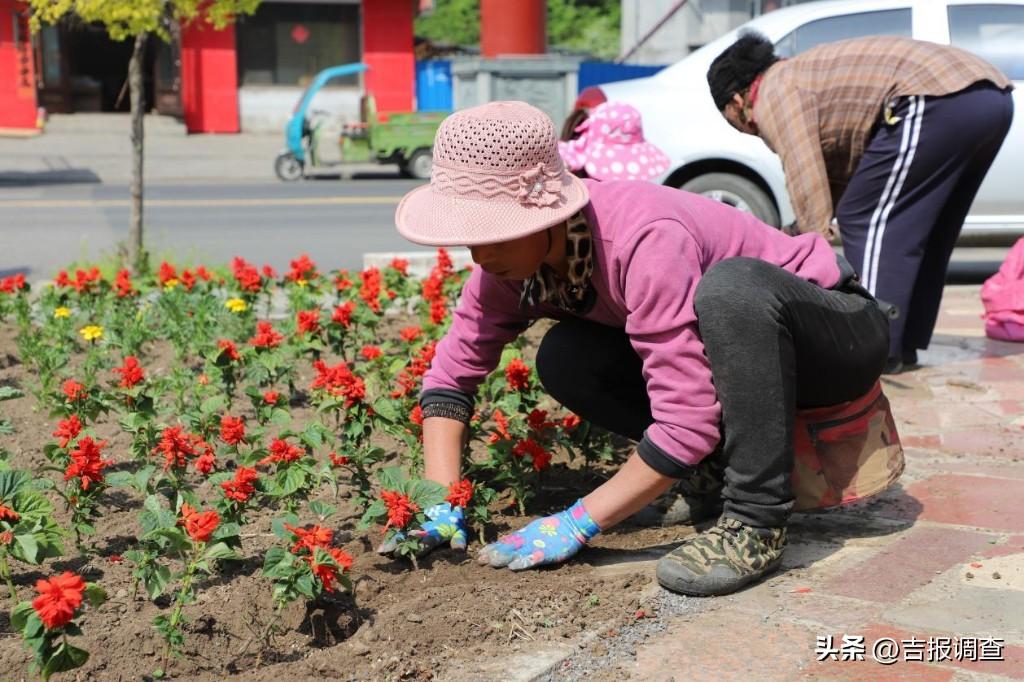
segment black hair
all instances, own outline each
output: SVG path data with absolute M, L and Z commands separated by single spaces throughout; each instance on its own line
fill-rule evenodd
M 746 31 L 713 61 L 707 73 L 707 78 L 713 100 L 719 111 L 723 110 L 734 94 L 744 91 L 762 73 L 780 59 L 774 52 L 774 45 L 768 38 L 758 32 Z

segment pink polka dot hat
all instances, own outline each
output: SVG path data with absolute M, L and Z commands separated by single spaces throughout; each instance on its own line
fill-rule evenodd
M 587 119 L 574 130 L 581 133 L 579 137 L 571 141 L 558 143 L 559 152 L 568 167 L 573 170 L 584 169 L 589 177 L 599 180 L 651 180 L 665 173 L 670 167 L 670 159 L 658 148 L 644 139 L 640 114 L 633 106 L 620 102 L 606 102 L 594 108 Z

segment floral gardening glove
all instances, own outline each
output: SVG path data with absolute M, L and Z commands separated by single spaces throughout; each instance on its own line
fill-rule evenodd
M 455 550 L 465 551 L 467 544 L 467 536 L 463 510 L 459 506 L 453 507 L 448 501 L 426 509 L 424 513 L 429 520 L 418 529 L 410 530 L 409 536 L 419 538 L 422 546 L 419 555 L 423 555 L 446 542 Z M 393 536 L 379 547 L 378 552 L 382 554 L 388 554 L 394 551 L 398 541 L 403 536 L 399 533 Z
M 521 530 L 504 536 L 483 548 L 478 555 L 478 562 L 496 567 L 507 567 L 514 571 L 526 569 L 537 566 L 561 562 L 574 555 L 601 530 L 585 509 L 580 498 L 568 509 L 557 514 L 534 521 Z

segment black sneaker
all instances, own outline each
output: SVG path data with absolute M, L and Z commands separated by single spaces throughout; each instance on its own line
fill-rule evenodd
M 653 502 L 629 519 L 634 525 L 649 526 L 693 525 L 705 520 L 715 518 L 720 515 L 723 507 L 723 500 L 721 494 L 724 483 L 724 467 L 716 453 L 706 458 L 690 470 L 687 476 L 682 479 Z

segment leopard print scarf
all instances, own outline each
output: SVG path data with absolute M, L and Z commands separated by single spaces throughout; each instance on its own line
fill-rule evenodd
M 552 268 L 545 264 L 533 275 L 524 281 L 520 302 L 520 308 L 535 306 L 543 302 L 576 314 L 584 314 L 592 308 L 595 301 L 595 293 L 590 281 L 593 270 L 593 254 L 590 228 L 581 210 L 575 214 L 567 221 L 566 238 L 566 256 L 568 263 L 568 280 L 563 279 L 556 274 Z

